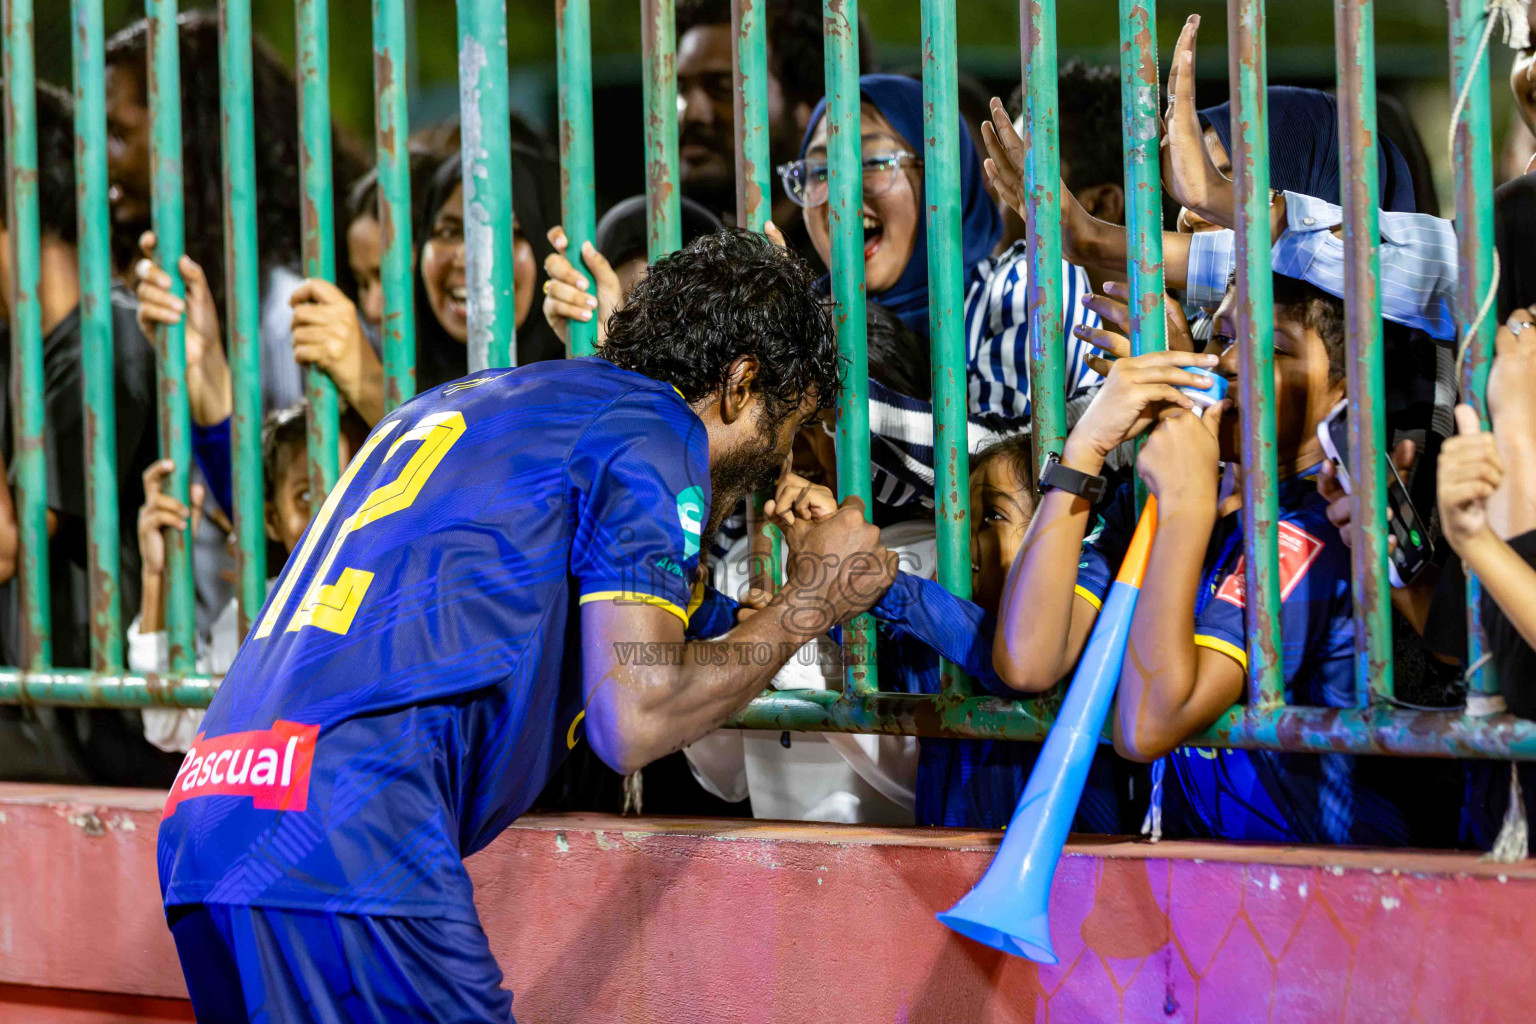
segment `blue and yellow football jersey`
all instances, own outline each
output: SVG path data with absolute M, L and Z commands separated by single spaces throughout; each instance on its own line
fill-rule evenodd
M 475 920 L 461 859 L 484 846 L 530 805 L 579 732 L 583 706 L 578 605 L 590 600 L 625 599 L 663 606 L 684 620 L 710 500 L 707 431 L 674 388 L 593 357 L 485 372 L 428 391 L 384 418 L 356 454 L 295 549 L 218 692 L 167 799 L 159 837 L 159 873 L 166 905 L 200 902 Z
M 1394 797 L 1363 777 L 1353 756 L 1181 747 L 1168 756 L 1179 785 L 1168 787 L 1170 832 L 1206 838 L 1284 842 L 1402 845 L 1408 836 L 1404 816 Z M 1349 550 L 1326 515 L 1326 505 L 1311 478 L 1291 477 L 1278 487 L 1278 541 L 1282 598 L 1280 625 L 1285 699 L 1289 703 L 1340 708 L 1356 706 L 1353 660 L 1354 631 Z M 1247 668 L 1247 623 L 1241 511 L 1219 519 L 1205 557 L 1193 626 L 1194 644 L 1220 651 Z M 1096 529 L 1084 542 L 1077 583 L 1077 593 L 1098 605 L 1113 580 L 1137 522 L 1133 490 L 1128 484 L 1113 499 Z

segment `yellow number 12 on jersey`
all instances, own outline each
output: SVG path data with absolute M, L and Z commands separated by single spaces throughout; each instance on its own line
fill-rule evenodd
M 386 463 L 407 443 L 420 442 L 395 478 L 373 490 L 359 508 L 342 524 L 300 605 L 289 620 L 286 631 L 296 631 L 308 625 L 345 635 L 373 579 L 373 572 L 344 566 L 333 583 L 326 583 L 342 545 L 351 534 L 380 519 L 410 507 L 434 471 L 467 428 L 462 414 L 454 410 L 427 415 L 394 441 L 383 459 Z M 322 506 L 280 588 L 254 634 L 258 639 L 270 635 L 284 610 L 291 593 L 354 477 L 379 444 L 388 438 L 400 423 L 396 421 L 382 425 L 355 455 L 347 469 Z

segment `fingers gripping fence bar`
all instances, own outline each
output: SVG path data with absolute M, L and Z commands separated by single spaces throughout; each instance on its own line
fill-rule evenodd
M 178 262 L 184 250 L 183 183 L 179 42 L 175 0 L 151 0 L 147 6 L 149 30 L 148 85 L 151 132 L 152 219 L 159 261 L 171 278 L 171 294 L 184 299 L 185 288 Z M 167 481 L 167 490 L 178 500 L 188 505 L 191 458 L 190 425 L 186 379 L 185 320 L 159 328 L 159 429 L 162 455 L 174 460 L 174 469 Z M 171 671 L 188 672 L 194 665 L 193 622 L 195 607 L 190 540 L 187 531 L 171 531 L 166 539 L 166 620 Z
M 595 239 L 594 157 L 593 152 L 590 24 L 589 0 L 555 0 L 558 60 L 559 134 L 563 227 L 568 243 L 567 255 L 574 267 L 592 280 L 582 256 L 582 245 Z M 596 321 L 572 321 L 569 326 L 571 355 L 592 355 L 596 344 Z
M 468 360 L 470 371 L 515 364 L 515 326 L 513 314 L 513 224 L 510 109 L 509 102 L 505 0 L 462 0 L 458 3 L 462 193 L 469 321 Z
M 237 539 L 236 558 L 240 632 L 244 636 L 266 596 L 266 539 L 263 495 L 261 438 L 259 249 L 256 228 L 256 201 L 250 0 L 225 0 L 220 9 L 220 47 L 222 122 L 222 161 L 226 193 L 225 218 L 227 332 L 233 387 L 231 438 L 234 473 L 234 523 Z
M 1264 6 L 1261 0 L 1228 0 L 1241 356 L 1250 702 L 1227 710 L 1193 745 L 1359 754 L 1536 759 L 1536 724 L 1505 715 L 1417 712 L 1392 707 L 1379 282 L 1373 0 L 1335 0 L 1356 522 L 1372 525 L 1353 553 L 1358 708 L 1315 708 L 1284 704 L 1279 615 Z M 92 706 L 204 706 L 218 681 L 193 672 L 191 563 L 182 535 L 169 536 L 171 671 L 166 677 L 123 673 L 115 531 L 101 0 L 72 0 L 83 350 L 90 468 L 91 670 L 52 666 L 31 0 L 5 3 L 7 208 L 16 381 L 13 467 L 20 534 L 24 649 L 21 667 L 0 668 L 0 702 Z M 923 2 L 924 188 L 929 262 L 940 582 L 963 595 L 969 589 L 965 351 L 962 339 L 965 282 L 960 276 L 956 159 L 960 128 L 956 87 L 955 0 Z M 239 597 L 246 621 L 263 599 L 261 420 L 250 0 L 222 0 L 220 57 L 225 188 L 226 332 L 234 380 L 235 521 L 241 539 Z M 504 0 L 461 0 L 458 10 L 469 277 L 489 288 L 470 304 L 477 365 L 512 362 L 512 186 Z M 1021 2 L 1021 57 L 1024 71 L 1031 403 L 1037 455 L 1061 448 L 1065 430 L 1055 4 L 1051 0 Z M 833 299 L 849 385 L 838 409 L 839 472 L 845 494 L 870 496 L 857 0 L 825 0 Z M 1039 741 L 1051 726 L 1057 695 L 1037 700 L 973 697 L 961 678 L 948 677 L 939 696 L 878 692 L 871 620 L 849 629 L 849 675 L 843 692 L 781 691 L 751 703 L 733 723 L 744 726 Z M 1158 133 L 1159 87 L 1155 0 L 1119 0 L 1131 340 L 1137 354 L 1166 346 Z M 1487 17 L 1479 0 L 1451 0 L 1452 91 L 1468 96 L 1456 133 L 1457 225 L 1463 245 L 1458 315 L 1467 342 L 1463 388 L 1480 409 L 1492 349 L 1492 318 L 1482 305 L 1493 277 L 1488 61 L 1477 59 Z M 383 229 L 387 408 L 414 391 L 404 0 L 373 0 L 379 223 Z M 335 269 L 325 0 L 297 0 L 305 273 L 330 277 Z M 661 255 L 679 243 L 674 0 L 641 0 L 650 255 Z M 150 104 L 155 255 L 182 294 L 181 112 L 175 0 L 150 0 Z M 556 2 L 564 218 L 573 263 L 592 236 L 595 211 L 588 0 Z M 765 0 L 734 0 L 733 9 L 739 223 L 762 231 L 771 213 Z M 189 428 L 181 326 L 168 327 L 155 339 L 160 358 L 160 430 L 165 453 L 178 463 L 167 488 L 185 502 L 188 496 Z M 316 472 L 335 474 L 335 407 L 316 406 L 310 444 Z M 573 324 L 573 351 L 591 352 L 595 325 Z M 310 371 L 310 397 L 335 390 L 320 371 Z M 1493 694 L 1492 672 L 1471 674 L 1475 694 Z
M 332 173 L 332 143 L 329 56 L 328 0 L 296 0 L 297 60 L 302 206 L 302 241 L 304 276 L 335 280 L 334 229 L 334 189 Z M 312 493 L 319 495 L 327 494 L 338 478 L 338 412 L 336 384 L 318 366 L 305 366 L 304 375 L 308 412 L 308 455 Z

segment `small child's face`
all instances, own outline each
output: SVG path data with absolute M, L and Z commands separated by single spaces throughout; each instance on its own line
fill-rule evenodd
M 1322 455 L 1316 439 L 1316 429 L 1346 392 L 1343 381 L 1330 382 L 1328 350 L 1317 330 L 1277 313 L 1274 319 L 1273 360 L 1277 459 L 1281 473 L 1307 468 L 1310 451 Z M 1228 395 L 1233 407 L 1224 415 L 1221 427 L 1221 460 L 1240 463 L 1241 444 L 1239 347 L 1233 340 L 1237 334 L 1235 288 L 1230 290 L 1216 314 L 1207 350 L 1221 355 L 1216 371 L 1229 379 Z
M 970 488 L 972 573 L 972 600 L 985 610 L 994 611 L 998 609 L 1009 569 L 1019 549 L 1034 511 L 1033 493 L 1030 481 L 1016 470 L 1012 458 L 994 455 L 971 473 Z
M 275 483 L 273 498 L 265 504 L 266 529 L 269 539 L 279 542 L 289 554 L 294 550 L 311 518 L 311 496 L 304 452 L 300 450 L 287 460 Z

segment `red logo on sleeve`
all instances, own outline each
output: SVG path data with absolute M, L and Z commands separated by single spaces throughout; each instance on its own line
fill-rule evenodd
M 251 796 L 256 809 L 301 811 L 306 809 L 312 761 L 320 726 L 277 720 L 270 729 L 229 734 L 206 741 L 200 733 L 186 755 L 165 803 L 162 818 L 171 817 L 183 800 L 212 795 Z
M 1278 524 L 1278 547 L 1282 602 L 1289 597 L 1325 546 L 1324 542 L 1312 536 L 1291 522 L 1285 521 Z M 1239 608 L 1245 608 L 1245 556 L 1240 556 L 1232 573 L 1225 578 L 1215 596 Z

